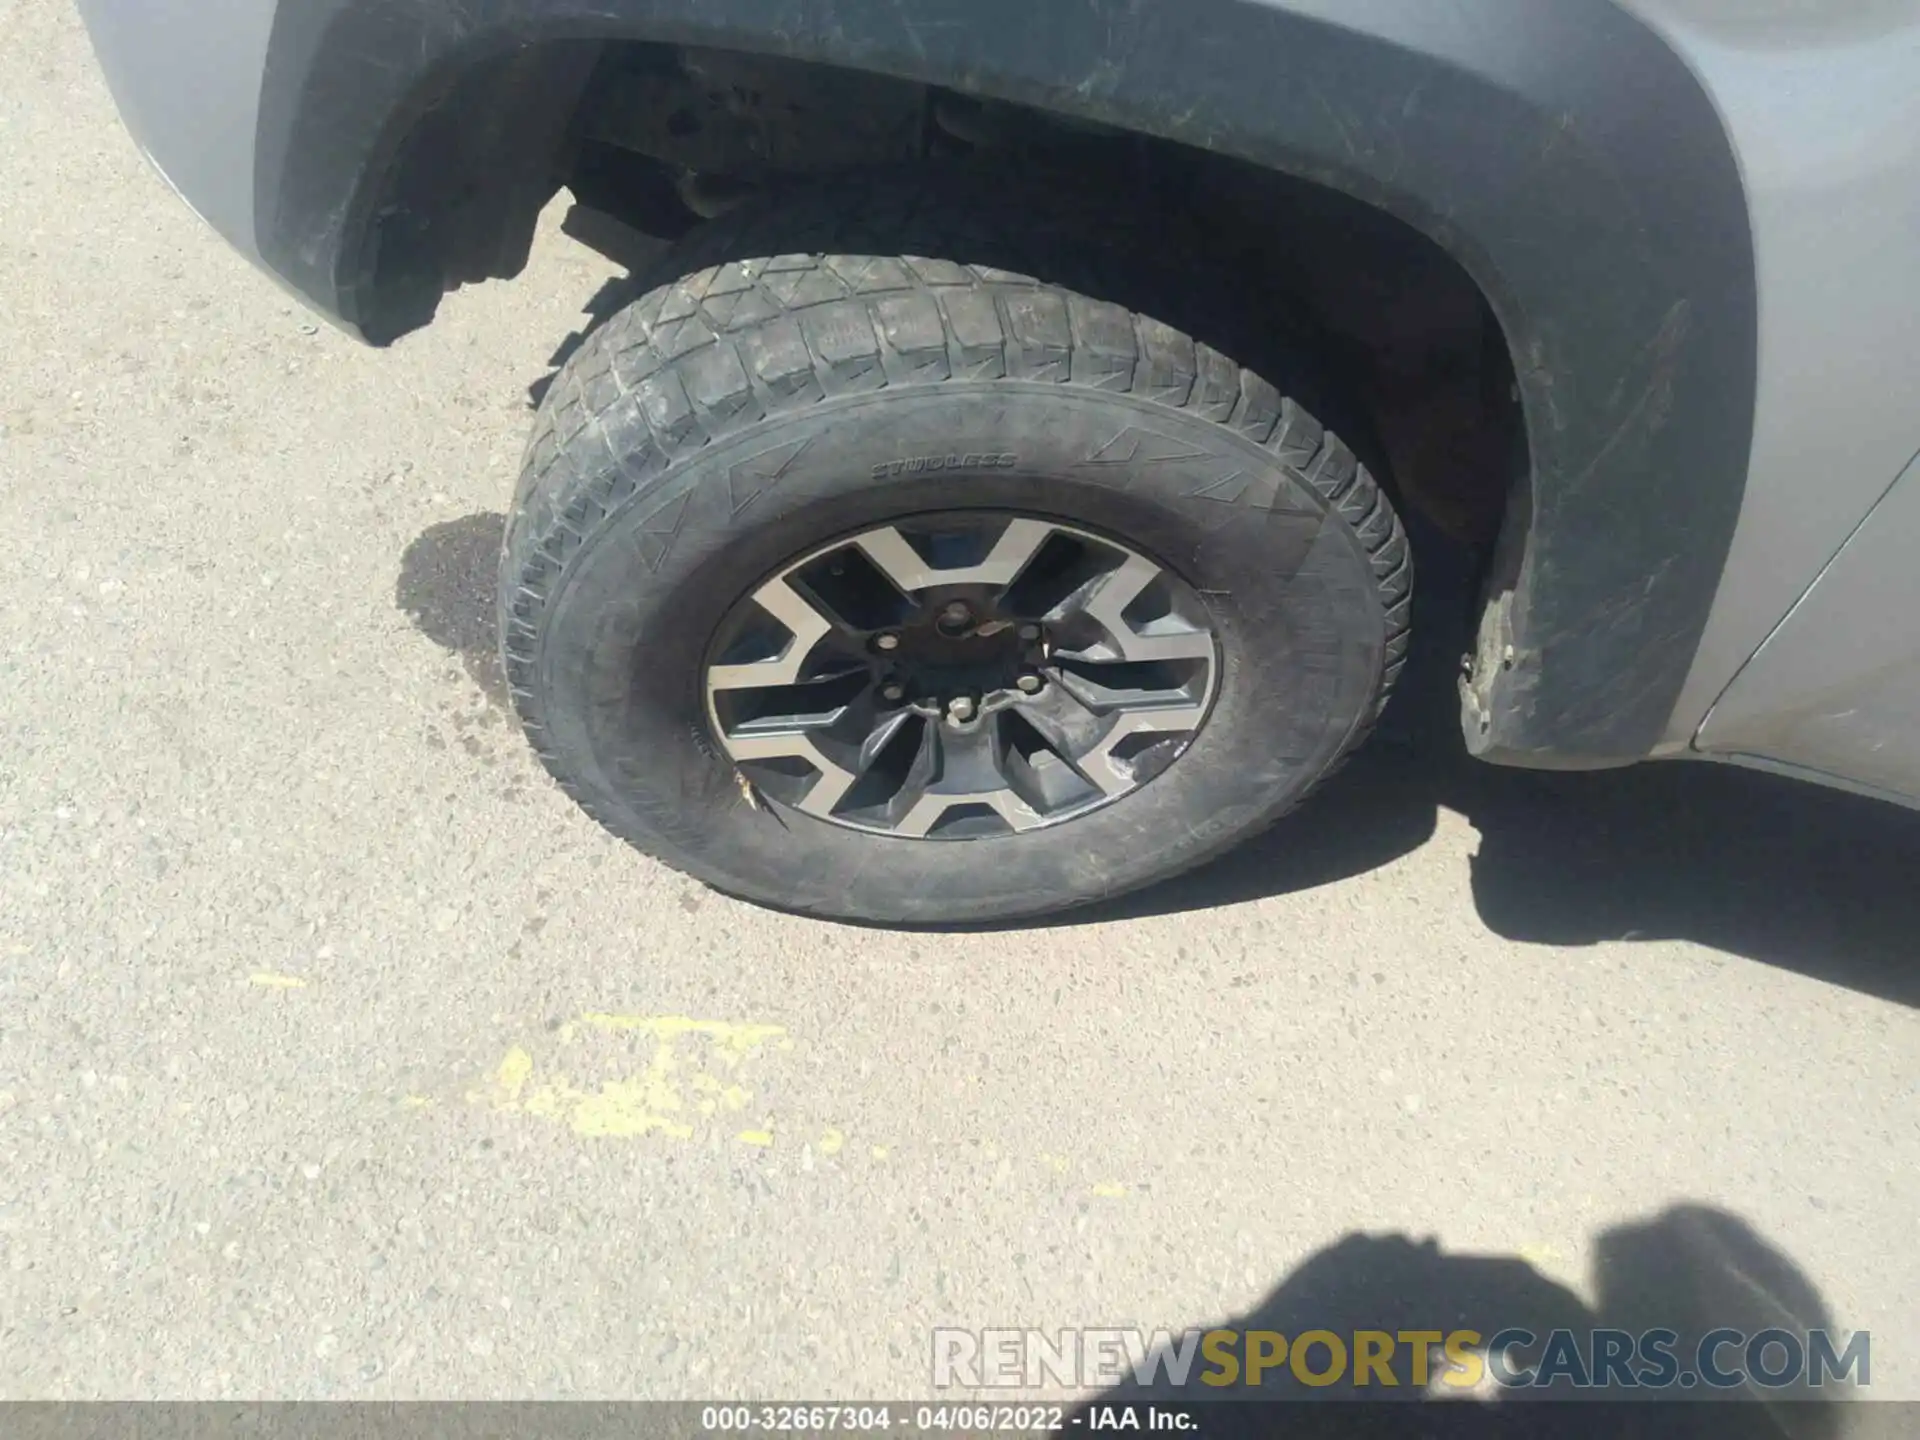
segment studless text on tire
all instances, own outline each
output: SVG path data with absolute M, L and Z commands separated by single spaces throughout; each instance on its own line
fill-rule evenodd
M 1183 871 L 1220 853 L 1284 815 L 1366 735 L 1406 657 L 1412 561 L 1397 515 L 1366 468 L 1299 398 L 1315 394 L 1315 366 L 1235 333 L 1235 283 L 1090 207 L 1000 181 L 937 175 L 853 180 L 734 214 L 687 239 L 659 284 L 596 329 L 556 377 L 541 408 L 503 548 L 500 594 L 503 661 L 524 729 L 548 770 L 592 816 L 640 849 L 728 893 L 799 913 L 899 924 L 1005 920 L 1098 900 Z M 1055 824 L 989 825 L 974 839 L 919 838 L 926 822 L 892 834 L 812 813 L 755 785 L 709 705 L 717 634 L 792 566 L 846 542 L 976 513 L 990 530 L 1016 520 L 1103 544 L 1198 600 L 1217 649 L 1204 682 L 1204 715 L 1148 780 Z

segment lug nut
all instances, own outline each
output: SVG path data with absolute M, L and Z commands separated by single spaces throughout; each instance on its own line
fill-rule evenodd
M 941 610 L 938 623 L 941 629 L 948 632 L 957 632 L 970 625 L 974 617 L 971 607 L 966 602 L 957 600 L 947 604 Z
M 873 643 L 876 648 L 883 651 L 894 651 L 900 646 L 900 638 L 897 634 L 889 633 L 883 633 L 876 636 Z
M 905 691 L 903 685 L 891 683 L 882 687 L 881 694 L 886 701 L 896 703 L 904 699 Z
M 974 717 L 976 706 L 971 697 L 961 696 L 949 700 L 947 707 L 947 713 L 950 723 L 957 725 L 966 723 Z
M 1045 682 L 1041 675 L 1033 673 L 1026 673 L 1019 676 L 1016 682 L 1017 688 L 1022 692 L 1028 695 L 1037 694 L 1043 687 Z
M 1041 628 L 1035 624 L 1022 624 L 1018 630 L 1018 636 L 1021 641 L 1031 642 L 1039 639 L 1041 635 Z

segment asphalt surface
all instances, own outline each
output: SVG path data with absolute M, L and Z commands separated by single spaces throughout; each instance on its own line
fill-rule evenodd
M 611 267 L 546 227 L 526 277 L 454 296 L 435 327 L 379 354 L 325 329 L 214 239 L 147 169 L 116 121 L 73 15 L 51 0 L 0 3 L 0 1001 L 0 1397 L 924 1397 L 932 1326 L 1204 1325 L 1244 1316 L 1448 1326 L 1467 1304 L 1523 1322 L 1546 1293 L 1611 1317 L 1696 1311 L 1738 1326 L 1762 1312 L 1873 1330 L 1873 1390 L 1920 1399 L 1920 886 L 1920 817 L 1736 772 L 1685 764 L 1579 778 L 1493 772 L 1459 756 L 1438 655 L 1377 744 L 1294 821 L 1223 865 L 1095 916 L 1004 933 L 898 934 L 795 920 L 727 901 L 608 839 L 544 779 L 500 706 L 490 619 L 493 556 L 537 381 Z

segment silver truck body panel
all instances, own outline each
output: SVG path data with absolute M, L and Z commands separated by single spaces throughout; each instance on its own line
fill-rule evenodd
M 1920 457 L 1916 459 L 1716 705 L 1698 737 L 1700 749 L 1734 758 L 1779 761 L 1813 777 L 1838 780 L 1885 795 L 1920 801 L 1920 592 L 1920 567 L 1913 552 L 1920 533 Z
M 110 87 L 132 134 L 152 163 L 190 206 L 236 248 L 255 260 L 255 141 L 260 100 L 276 0 L 80 0 L 79 8 Z
M 1748 482 L 1729 560 L 1692 668 L 1668 729 L 1669 748 L 1688 745 L 1712 705 L 1920 447 L 1920 351 L 1913 334 L 1920 317 L 1920 4 L 1912 0 L 1777 0 L 1729 5 L 1713 0 L 1640 0 L 1632 6 L 1690 62 L 1725 117 L 1749 198 L 1759 293 L 1759 366 L 1756 415 Z M 1734 714 L 1751 718 L 1760 694 L 1788 695 L 1836 679 L 1829 667 L 1841 651 L 1876 669 L 1901 653 L 1861 648 L 1858 637 L 1882 627 L 1876 615 L 1837 609 L 1843 593 L 1869 593 L 1858 575 L 1852 587 L 1833 585 L 1816 611 L 1831 628 L 1835 652 L 1799 679 L 1787 674 L 1756 690 L 1754 674 L 1724 700 L 1698 744 L 1716 750 Z M 1799 646 L 1770 644 L 1756 664 L 1770 672 L 1794 665 Z M 1884 543 L 1869 550 L 1851 546 L 1847 569 L 1857 572 L 1870 552 L 1897 566 L 1912 566 Z M 1818 767 L 1847 775 L 1844 750 L 1826 744 Z M 1908 505 L 1907 544 L 1920 543 L 1920 508 Z M 1907 791 L 1920 794 L 1920 749 L 1914 749 Z M 1743 729 L 1743 745 L 1769 755 L 1760 731 Z M 1862 754 L 1860 763 L 1884 777 L 1885 760 Z M 1890 521 L 1876 517 L 1873 529 L 1884 536 Z

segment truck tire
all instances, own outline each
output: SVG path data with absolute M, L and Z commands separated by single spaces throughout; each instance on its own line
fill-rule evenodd
M 1112 896 L 1198 865 L 1266 827 L 1297 804 L 1369 730 L 1407 653 L 1412 564 L 1399 519 L 1369 471 L 1308 406 L 1317 367 L 1291 354 L 1262 355 L 1258 373 L 1233 359 L 1274 347 L 1236 334 L 1249 306 L 1232 281 L 1110 213 L 986 176 L 851 180 L 735 213 L 686 238 L 661 282 L 596 329 L 556 377 L 542 404 L 502 551 L 502 660 L 529 741 L 560 785 L 616 836 L 722 891 L 786 911 L 903 924 L 1012 920 Z

